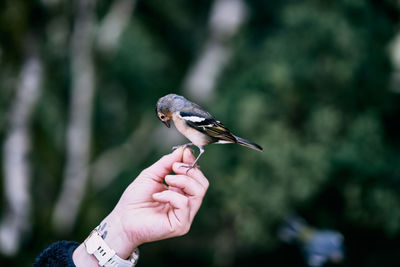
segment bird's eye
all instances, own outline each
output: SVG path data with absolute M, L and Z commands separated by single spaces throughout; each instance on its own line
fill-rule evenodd
M 166 117 L 164 115 L 160 115 L 160 119 L 162 120 Z

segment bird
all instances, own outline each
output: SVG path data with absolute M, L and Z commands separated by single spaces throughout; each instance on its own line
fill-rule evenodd
M 300 249 L 306 262 L 309 267 L 320 267 L 324 266 L 328 263 L 339 263 L 343 261 L 345 256 L 344 235 L 338 231 L 331 229 L 317 229 L 310 225 L 301 217 L 295 214 L 292 214 L 285 218 L 278 230 L 278 237 L 283 241 L 290 244 L 296 244 Z
M 156 108 L 156 114 L 160 121 L 170 128 L 172 119 L 177 130 L 188 139 L 192 142 L 183 145 L 172 147 L 175 149 L 181 146 L 196 146 L 199 150 L 199 154 L 193 163 L 186 166 L 189 168 L 188 171 L 195 166 L 201 156 L 205 152 L 204 147 L 211 144 L 219 144 L 236 143 L 259 151 L 263 151 L 263 148 L 259 145 L 237 136 L 231 133 L 231 131 L 199 105 L 190 101 L 184 97 L 176 94 L 169 94 L 162 97 L 157 101 Z

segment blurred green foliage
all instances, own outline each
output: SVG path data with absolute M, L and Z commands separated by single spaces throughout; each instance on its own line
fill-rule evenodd
M 210 189 L 189 234 L 185 237 L 143 245 L 139 266 L 298 266 L 300 256 L 276 239 L 276 226 L 291 212 L 298 212 L 313 226 L 334 228 L 344 233 L 347 250 L 344 266 L 397 266 L 400 228 L 400 95 L 389 90 L 390 77 L 393 72 L 388 47 L 398 30 L 399 10 L 397 1 L 317 0 L 298 1 L 294 0 L 266 1 L 247 1 L 247 21 L 231 42 L 232 58 L 217 84 L 215 99 L 203 105 L 236 134 L 260 144 L 266 152 L 262 153 L 231 145 L 208 147 L 200 162 L 203 171 L 210 180 Z M 33 165 L 32 197 L 34 212 L 31 232 L 26 238 L 19 256 L 0 258 L 6 266 L 29 266 L 37 255 L 52 242 L 62 239 L 82 241 L 90 231 L 113 207 L 126 186 L 143 169 L 169 150 L 155 146 L 156 140 L 146 145 L 152 155 L 122 170 L 107 190 L 97 192 L 89 187 L 73 235 L 59 236 L 51 229 L 51 213 L 61 185 L 65 156 L 65 134 L 70 92 L 69 48 L 70 28 L 74 16 L 72 3 L 63 1 L 57 9 L 46 6 L 45 1 L 6 1 L 0 3 L 0 136 L 4 138 L 7 128 L 7 116 L 21 65 L 24 59 L 24 39 L 29 32 L 36 32 L 39 37 L 40 53 L 45 65 L 45 78 L 42 95 L 35 110 L 32 126 L 33 144 L 30 159 Z M 208 35 L 208 18 L 212 1 L 154 1 L 139 1 L 114 53 L 106 55 L 94 49 L 96 72 L 96 95 L 94 109 L 91 159 L 95 160 L 103 151 L 123 143 L 135 129 L 145 114 L 153 112 L 157 99 L 170 92 L 185 93 L 180 87 L 190 65 L 196 58 Z M 97 20 L 103 18 L 113 0 L 96 3 Z M 152 123 L 155 130 L 159 123 L 154 115 Z M 64 25 L 68 30 L 63 32 L 60 25 Z

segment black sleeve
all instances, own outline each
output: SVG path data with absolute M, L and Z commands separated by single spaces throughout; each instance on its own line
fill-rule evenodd
M 34 267 L 40 267 L 44 266 L 49 267 L 75 267 L 72 257 L 74 251 L 80 244 L 76 242 L 72 241 L 61 241 L 54 243 L 44 250 L 35 260 Z

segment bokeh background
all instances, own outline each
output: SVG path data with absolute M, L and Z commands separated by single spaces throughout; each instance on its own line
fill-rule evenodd
M 392 0 L 274 0 L 206 0 L 198 1 L 74 0 L 1 0 L 0 5 L 0 113 L 1 181 L 0 262 L 2 266 L 31 266 L 36 256 L 51 243 L 61 239 L 81 241 L 110 212 L 125 188 L 141 170 L 168 152 L 172 146 L 187 141 L 176 132 L 160 123 L 154 113 L 156 100 L 167 93 L 178 93 L 202 105 L 236 134 L 260 144 L 266 151 L 262 153 L 235 145 L 209 146 L 199 163 L 210 182 L 209 190 L 188 236 L 142 245 L 139 266 L 306 266 L 298 247 L 282 242 L 277 235 L 278 226 L 290 214 L 296 213 L 317 229 L 333 229 L 343 234 L 346 258 L 340 266 L 400 266 L 400 57 L 399 2 Z

